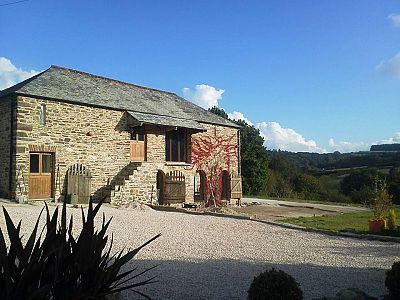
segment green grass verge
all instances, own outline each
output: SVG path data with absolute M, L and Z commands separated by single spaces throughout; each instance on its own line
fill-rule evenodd
M 328 205 L 346 206 L 363 207 L 364 207 L 364 205 L 356 203 L 352 203 L 334 202 L 329 201 L 311 200 L 302 199 L 294 198 L 281 198 L 265 196 L 254 196 L 244 195 L 243 198 L 261 199 L 270 200 L 275 200 L 292 202 L 305 203 L 325 204 Z
M 302 226 L 304 227 L 322 229 L 332 231 L 336 231 L 346 230 L 350 229 L 358 233 L 366 234 L 369 233 L 368 228 L 368 220 L 372 219 L 373 215 L 371 211 L 365 211 L 361 212 L 347 213 L 339 215 L 322 216 L 316 217 L 309 217 L 289 218 L 282 220 L 282 222 Z M 396 223 L 397 226 L 400 226 L 400 207 L 396 206 L 395 210 L 398 217 Z M 392 234 L 386 231 L 381 234 L 386 235 L 390 235 Z

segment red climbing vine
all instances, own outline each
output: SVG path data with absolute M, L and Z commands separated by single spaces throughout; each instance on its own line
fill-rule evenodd
M 236 139 L 236 135 L 228 137 L 218 136 L 207 136 L 192 138 L 191 163 L 199 170 L 203 170 L 206 175 L 206 185 L 207 195 L 211 195 L 213 192 L 217 204 L 222 204 L 220 203 L 222 188 L 222 173 L 224 169 L 230 170 L 231 161 L 233 157 L 238 157 L 237 144 L 235 140 Z

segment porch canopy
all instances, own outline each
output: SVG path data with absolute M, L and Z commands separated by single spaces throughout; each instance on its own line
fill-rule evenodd
M 185 128 L 190 129 L 196 132 L 201 132 L 206 131 L 204 127 L 198 122 L 194 120 L 187 119 L 169 116 L 146 113 L 131 111 L 126 111 L 130 118 L 129 123 L 133 125 L 141 125 L 145 124 L 158 125 L 177 128 Z

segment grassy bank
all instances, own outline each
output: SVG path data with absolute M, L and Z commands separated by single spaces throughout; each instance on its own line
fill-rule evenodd
M 333 231 L 349 230 L 349 229 L 358 233 L 362 233 L 364 234 L 369 233 L 368 228 L 368 220 L 373 218 L 372 212 L 368 211 L 362 212 L 349 213 L 338 215 L 327 216 L 313 217 L 308 217 L 290 218 L 283 220 L 283 222 L 297 225 L 305 227 L 315 228 Z M 396 206 L 395 210 L 398 217 L 395 225 L 400 226 L 400 207 Z M 383 232 L 383 234 L 391 234 L 387 232 Z
M 315 200 L 308 200 L 296 198 L 283 198 L 264 196 L 253 196 L 245 195 L 242 197 L 247 198 L 258 199 L 273 200 L 286 201 L 290 202 L 307 203 L 322 204 L 329 205 L 346 206 L 363 207 L 364 205 L 356 203 L 333 202 L 329 201 Z

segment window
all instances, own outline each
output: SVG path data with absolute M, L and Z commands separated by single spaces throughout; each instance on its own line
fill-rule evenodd
M 30 173 L 39 173 L 39 154 L 31 154 L 30 157 Z
M 30 156 L 30 173 L 33 174 L 51 174 L 53 171 L 53 158 L 52 154 L 48 153 L 31 153 Z
M 166 133 L 166 161 L 182 162 L 186 162 L 186 135 L 187 137 L 185 130 L 181 129 L 177 129 L 179 130 L 170 131 Z
M 45 104 L 41 104 L 39 107 L 39 124 L 41 125 L 45 125 L 46 121 L 46 106 Z
M 52 173 L 52 158 L 51 154 L 43 154 L 42 157 L 42 173 Z
M 131 128 L 130 136 L 131 140 L 138 141 L 144 141 L 145 136 L 143 131 L 143 127 L 134 127 L 136 128 Z

